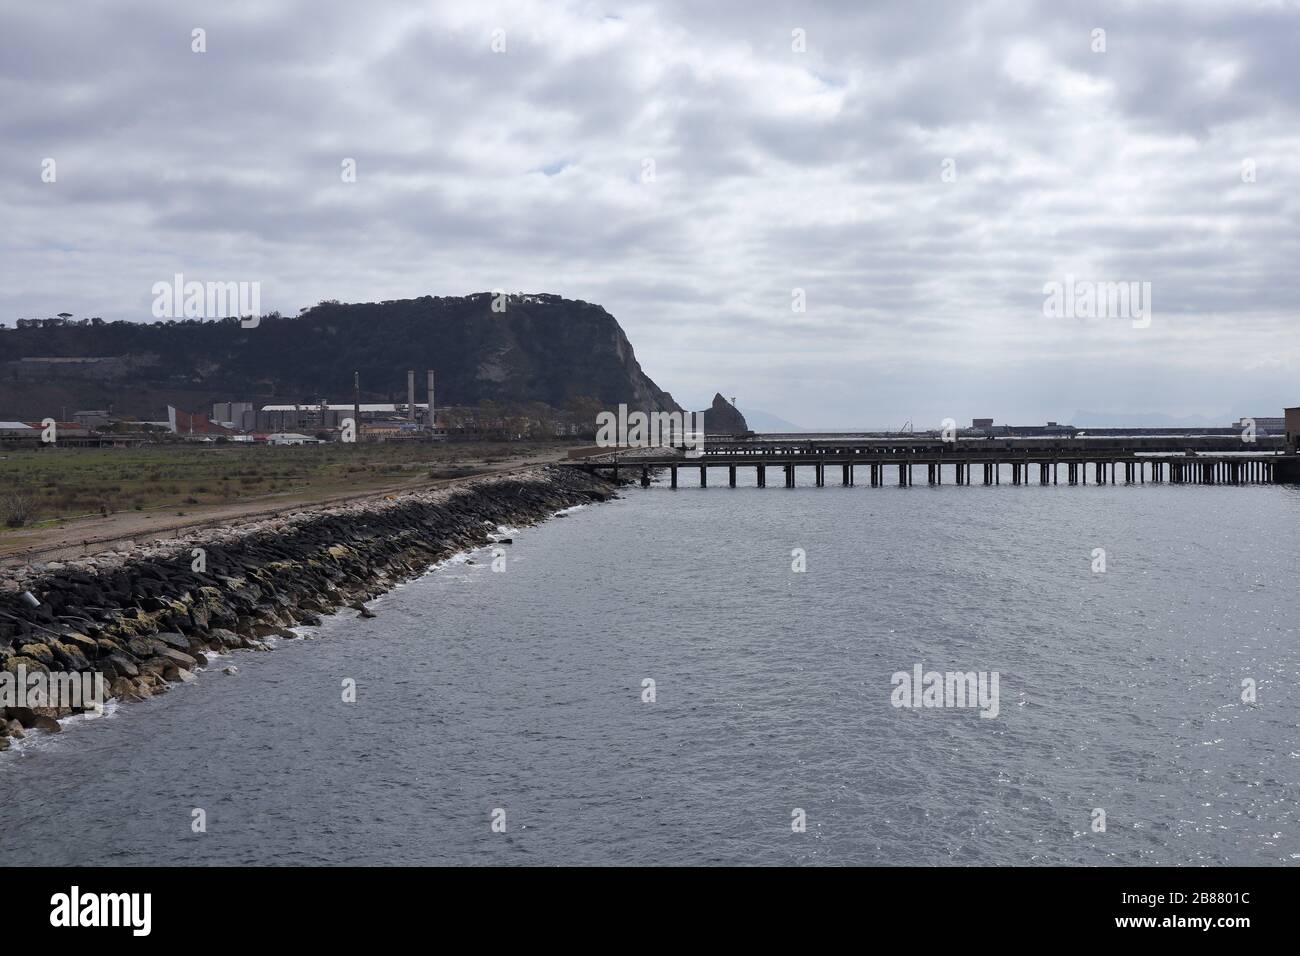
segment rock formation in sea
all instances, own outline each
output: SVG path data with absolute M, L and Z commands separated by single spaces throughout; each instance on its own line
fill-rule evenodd
M 741 435 L 747 432 L 749 428 L 742 413 L 719 393 L 715 393 L 711 406 L 703 411 L 705 434 L 732 435 Z

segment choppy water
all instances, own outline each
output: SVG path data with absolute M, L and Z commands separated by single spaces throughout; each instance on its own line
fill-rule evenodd
M 486 559 L 445 567 L 374 602 L 377 619 L 331 618 L 310 641 L 283 642 L 274 654 L 236 654 L 237 677 L 207 670 L 196 683 L 0 755 L 0 864 L 126 863 L 237 864 L 375 863 L 1294 864 L 1300 860 L 1300 643 L 1296 632 L 1300 490 L 1279 487 L 1002 487 L 629 489 L 625 497 L 516 534 L 501 574 Z M 999 671 L 1000 715 L 988 720 L 973 710 L 891 707 L 891 675 L 920 663 L 927 669 Z M 1242 703 L 1242 679 L 1257 681 L 1258 703 Z M 357 703 L 341 701 L 341 680 L 357 680 Z M 791 832 L 792 809 L 807 811 L 807 833 Z M 207 833 L 191 832 L 192 809 L 206 810 Z M 792 573 L 792 549 L 806 550 L 807 573 Z M 504 808 L 507 833 L 491 832 L 492 809 Z M 1106 810 L 1106 833 L 1090 831 L 1094 807 Z M 1093 573 L 1093 548 L 1106 549 L 1106 573 Z M 656 702 L 641 702 L 643 678 L 655 680 Z

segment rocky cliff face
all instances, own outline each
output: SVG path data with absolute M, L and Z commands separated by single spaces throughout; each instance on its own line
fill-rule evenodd
M 704 419 L 705 434 L 740 435 L 750 430 L 742 413 L 719 393 L 715 393 L 711 406 L 702 412 Z
M 406 401 L 406 370 L 417 369 L 418 400 L 423 401 L 424 369 L 436 371 L 439 405 L 475 405 L 484 400 L 506 403 L 542 402 L 563 409 L 573 399 L 588 398 L 610 408 L 622 403 L 647 411 L 677 411 L 680 407 L 642 371 L 627 337 L 613 316 L 597 305 L 546 294 L 507 297 L 502 311 L 494 311 L 492 293 L 458 297 L 431 297 L 366 304 L 323 303 L 296 318 L 264 317 L 256 328 L 243 328 L 236 320 L 145 323 L 117 322 L 94 326 L 0 331 L 0 409 L 13 418 L 40 418 L 62 408 L 104 408 L 111 403 L 120 414 L 156 417 L 168 403 L 195 409 L 220 400 L 303 402 L 351 400 L 354 370 L 360 373 L 363 401 Z

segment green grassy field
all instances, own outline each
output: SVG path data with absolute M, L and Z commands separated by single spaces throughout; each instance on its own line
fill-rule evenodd
M 437 479 L 474 474 L 513 459 L 556 450 L 559 446 L 549 443 L 424 444 L 395 442 L 352 445 L 335 444 L 314 446 L 165 445 L 126 449 L 43 449 L 0 452 L 0 535 L 12 529 L 6 499 L 16 496 L 25 499 L 31 512 L 24 525 L 34 528 L 81 516 L 162 509 L 189 514 L 217 505 L 237 504 L 265 499 L 270 507 L 278 499 L 315 499 L 409 483 L 414 485 Z

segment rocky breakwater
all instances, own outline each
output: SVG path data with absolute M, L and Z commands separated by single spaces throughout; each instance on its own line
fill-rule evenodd
M 73 705 L 54 697 L 14 706 L 18 678 L 46 687 L 101 680 L 106 699 L 140 700 L 166 691 L 171 683 L 193 680 L 195 669 L 208 663 L 208 654 L 238 649 L 267 650 L 266 636 L 296 637 L 290 627 L 319 624 L 321 616 L 349 607 L 368 615 L 363 603 L 457 552 L 482 547 L 498 539 L 497 526 L 533 524 L 571 506 L 607 500 L 617 492 L 611 483 L 575 470 L 551 467 L 507 475 L 485 476 L 439 489 L 300 512 L 223 529 L 195 531 L 145 546 L 6 572 L 0 583 L 0 716 L 0 751 L 31 728 L 58 731 L 58 719 L 95 706 L 91 701 Z

